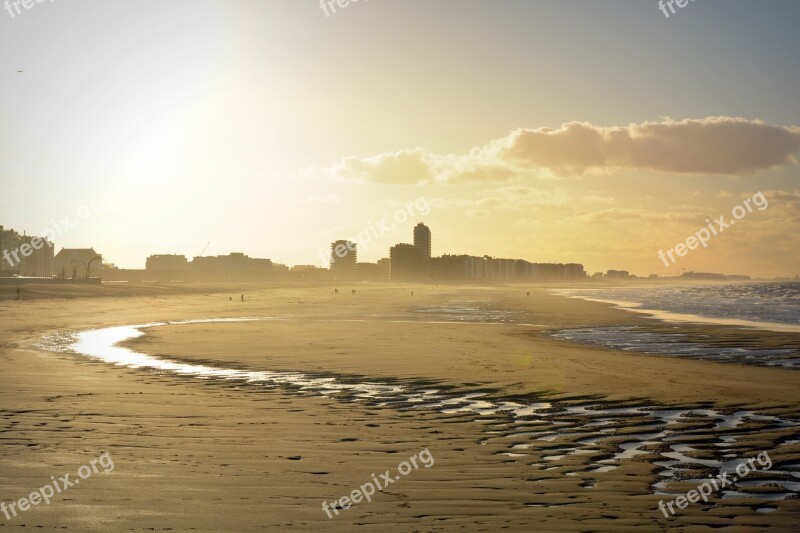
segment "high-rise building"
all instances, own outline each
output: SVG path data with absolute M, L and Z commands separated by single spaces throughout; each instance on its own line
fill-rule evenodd
M 431 231 L 424 223 L 418 223 L 414 229 L 414 246 L 418 252 L 419 268 L 418 277 L 423 279 L 431 277 Z
M 430 259 L 431 257 L 431 241 L 432 241 L 430 229 L 423 223 L 418 223 L 414 229 L 414 246 L 418 248 L 422 253 L 423 257 Z
M 334 280 L 355 280 L 357 276 L 357 243 L 345 240 L 339 240 L 331 243 L 331 253 L 330 268 L 332 276 Z

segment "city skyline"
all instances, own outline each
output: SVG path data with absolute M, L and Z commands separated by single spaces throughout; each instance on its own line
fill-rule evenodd
M 668 278 L 677 277 L 698 280 L 746 280 L 754 278 L 745 272 L 702 272 L 682 268 L 671 274 L 657 274 L 639 275 L 625 270 L 624 266 L 602 271 L 586 271 L 583 263 L 539 262 L 526 258 L 498 257 L 487 254 L 472 254 L 445 252 L 437 256 L 432 255 L 432 232 L 424 222 L 418 222 L 413 229 L 413 244 L 399 242 L 391 246 L 386 255 L 374 262 L 358 261 L 358 242 L 346 238 L 331 242 L 327 267 L 311 264 L 288 265 L 269 258 L 251 257 L 240 251 L 232 251 L 227 254 L 187 256 L 178 253 L 152 254 L 146 257 L 144 269 L 121 268 L 91 248 L 63 248 L 56 255 L 54 243 L 46 236 L 38 240 L 44 244 L 35 248 L 29 244 L 38 239 L 0 226 L 0 243 L 4 261 L 0 266 L 0 277 L 6 276 L 71 278 L 98 277 L 119 281 L 150 281 L 155 273 L 155 281 L 265 281 L 283 279 L 288 271 L 313 281 L 420 281 L 431 280 L 540 281 L 588 279 Z M 325 271 L 330 277 L 320 277 L 314 273 Z M 101 261 L 94 269 L 90 268 L 96 260 Z M 27 247 L 27 255 L 19 253 Z M 784 280 L 792 277 L 775 277 Z

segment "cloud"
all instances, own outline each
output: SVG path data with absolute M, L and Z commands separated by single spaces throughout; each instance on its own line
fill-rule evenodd
M 611 127 L 602 127 L 583 122 L 568 122 L 559 128 L 518 129 L 503 138 L 491 141 L 464 154 L 434 154 L 422 148 L 406 149 L 364 158 L 346 157 L 326 170 L 330 177 L 341 180 L 395 184 L 424 183 L 429 182 L 450 183 L 502 181 L 521 176 L 574 175 L 625 169 L 692 175 L 742 175 L 798 162 L 796 156 L 800 148 L 800 127 L 773 126 L 757 120 L 727 117 L 709 117 L 701 119 L 671 120 Z
M 800 191 L 798 190 L 789 191 L 773 190 L 764 191 L 764 193 L 768 199 L 773 200 L 771 199 L 787 202 L 800 202 Z
M 597 204 L 612 205 L 616 203 L 616 200 L 608 194 L 601 192 L 591 192 L 587 195 L 580 199 L 582 203 L 589 204 Z
M 615 208 L 611 208 L 605 210 L 583 213 L 576 217 L 587 222 L 596 223 L 635 222 L 662 223 L 668 222 L 691 223 L 703 219 L 705 215 L 698 212 L 666 211 L 662 212 L 656 211 L 650 211 L 639 209 Z
M 434 176 L 432 169 L 433 162 L 432 157 L 423 148 L 416 148 L 381 154 L 376 156 L 366 158 L 346 157 L 330 169 L 331 176 L 341 180 L 362 182 L 367 181 L 386 184 L 394 184 L 424 182 L 430 181 Z
M 567 205 L 572 201 L 569 195 L 564 189 L 557 189 L 553 191 L 546 191 L 524 186 L 512 186 L 499 188 L 492 191 L 484 191 L 482 197 L 475 199 L 454 198 L 442 199 L 434 199 L 430 201 L 432 207 L 438 209 L 479 209 L 483 211 L 490 208 L 497 209 L 514 209 L 544 207 L 552 207 L 559 208 Z
M 586 123 L 571 122 L 556 130 L 518 130 L 503 141 L 505 154 L 530 164 L 545 166 L 554 170 L 580 174 L 592 169 L 628 168 L 687 174 L 717 174 L 728 175 L 741 174 L 797 162 L 794 156 L 800 149 L 800 128 L 773 126 L 757 121 L 726 117 L 711 117 L 703 119 L 690 119 L 679 121 L 648 122 L 621 127 L 602 128 Z

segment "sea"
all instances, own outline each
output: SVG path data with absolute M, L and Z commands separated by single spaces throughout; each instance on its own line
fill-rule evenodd
M 560 295 L 607 303 L 624 310 L 647 315 L 661 323 L 686 323 L 723 325 L 787 333 L 800 333 L 800 282 L 754 282 L 748 283 L 671 286 L 619 287 L 559 290 Z M 796 345 L 789 343 L 785 346 L 762 348 L 751 346 L 732 346 L 728 343 L 718 343 L 712 338 L 705 341 L 681 333 L 680 329 L 650 328 L 638 326 L 611 326 L 567 329 L 553 332 L 553 336 L 566 340 L 658 355 L 674 355 L 796 369 L 800 367 L 800 354 Z

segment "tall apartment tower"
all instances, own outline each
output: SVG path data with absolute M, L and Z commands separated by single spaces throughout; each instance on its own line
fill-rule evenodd
M 357 276 L 357 243 L 345 240 L 339 240 L 331 243 L 331 253 L 330 268 L 332 276 L 336 280 L 355 280 Z
M 417 273 L 418 277 L 424 279 L 430 277 L 431 273 L 431 231 L 424 223 L 418 223 L 414 229 L 414 246 L 417 251 L 419 264 Z

